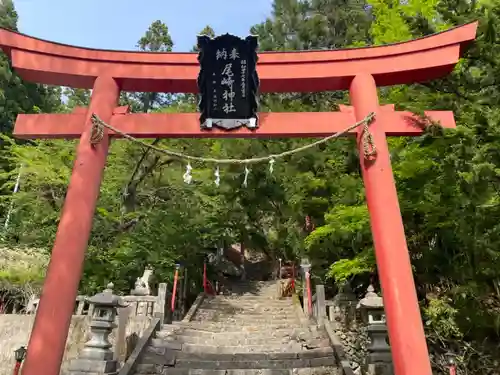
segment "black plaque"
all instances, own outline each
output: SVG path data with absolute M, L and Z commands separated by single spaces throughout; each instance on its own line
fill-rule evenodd
M 229 34 L 225 34 L 212 39 L 207 36 L 198 36 L 198 41 L 200 70 L 198 78 L 198 85 L 200 93 L 199 109 L 200 113 L 200 123 L 202 128 L 209 129 L 214 125 L 228 130 L 244 126 L 251 128 L 256 128 L 258 124 L 258 95 L 259 79 L 256 71 L 258 42 L 256 36 L 250 36 L 244 39 Z

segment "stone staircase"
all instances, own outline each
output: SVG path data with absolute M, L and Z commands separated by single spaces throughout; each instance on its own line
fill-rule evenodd
M 341 373 L 338 368 L 326 333 L 318 331 L 315 326 L 302 323 L 296 311 L 291 298 L 277 299 L 276 281 L 271 282 L 240 282 L 232 285 L 230 295 L 224 296 L 206 297 L 193 318 L 189 322 L 185 321 L 163 326 L 141 356 L 136 367 L 136 374 L 159 375 L 249 375 L 258 374 L 281 375 L 336 375 Z

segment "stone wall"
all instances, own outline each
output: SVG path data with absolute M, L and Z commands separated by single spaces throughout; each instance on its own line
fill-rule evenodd
M 367 370 L 366 360 L 375 354 L 379 362 L 383 357 L 383 372 L 386 368 L 390 371 L 390 351 L 385 330 L 380 331 L 380 325 L 385 326 L 385 318 L 382 298 L 375 293 L 373 286 L 369 286 L 363 299 L 358 301 L 357 296 L 353 293 L 348 284 L 339 287 L 341 288 L 332 301 L 326 301 L 324 295 L 324 285 L 316 285 L 316 293 L 312 296 L 313 306 L 313 315 L 316 320 L 321 314 L 327 321 L 329 331 L 336 336 L 336 341 L 342 348 L 342 356 L 349 364 L 351 371 L 355 374 L 361 374 L 363 369 Z M 375 338 L 373 328 L 377 328 L 377 332 L 381 332 L 383 341 L 385 336 L 386 346 L 380 344 L 381 335 L 377 333 L 378 345 L 372 346 L 370 337 Z
M 350 363 L 351 368 L 357 373 L 359 368 L 364 362 L 367 355 L 368 336 L 366 331 L 366 327 L 362 324 L 358 317 L 355 321 L 348 323 L 346 319 L 341 320 L 332 325 L 335 333 L 343 345 L 346 357 L 346 358 Z
M 21 346 L 27 346 L 35 315 L 0 314 L 0 375 L 6 375 L 11 374 L 15 363 L 14 356 L 14 351 Z M 77 357 L 83 347 L 84 343 L 88 340 L 88 330 L 89 316 L 78 316 L 74 315 L 72 319 L 67 341 L 64 362 L 61 373 L 65 374 L 65 369 L 70 360 Z M 126 339 L 124 345 L 119 345 L 122 349 L 119 358 L 125 358 L 130 353 L 136 341 L 136 338 L 141 336 L 144 331 L 150 324 L 152 317 L 142 315 L 130 315 L 126 327 Z M 110 337 L 110 341 L 116 346 L 115 340 L 116 328 L 114 332 Z

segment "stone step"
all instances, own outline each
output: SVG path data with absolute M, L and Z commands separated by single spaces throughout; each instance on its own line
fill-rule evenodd
M 256 353 L 230 354 L 199 353 L 178 352 L 175 359 L 187 359 L 199 361 L 231 361 L 235 362 L 242 361 L 271 360 L 309 359 L 318 358 L 330 357 L 334 355 L 332 347 L 325 347 L 316 349 L 293 352 Z
M 291 302 L 285 301 L 281 301 L 277 302 L 273 300 L 269 299 L 270 300 L 250 301 L 242 300 L 220 301 L 211 302 L 202 304 L 201 308 L 211 307 L 215 307 L 223 309 L 228 307 L 243 308 L 264 308 L 277 309 L 286 308 L 290 309 L 294 306 Z
M 220 307 L 214 306 L 201 306 L 198 311 L 208 315 L 213 314 L 235 315 L 250 316 L 261 316 L 263 317 L 269 315 L 286 316 L 296 316 L 296 310 L 291 306 L 275 308 L 265 307 L 254 307 L 232 306 L 231 307 L 225 306 Z
M 280 318 L 287 319 L 297 319 L 298 315 L 294 312 L 290 312 L 289 314 L 283 314 L 279 313 L 275 315 L 269 312 L 261 314 L 257 314 L 245 313 L 242 314 L 238 313 L 233 313 L 214 310 L 210 311 L 210 310 L 201 309 L 195 314 L 194 318 L 199 317 L 217 317 L 240 318 L 245 319 L 245 318 L 252 319 L 267 320 L 268 318 L 275 317 L 276 319 Z
M 271 286 L 272 287 L 258 289 L 250 288 L 231 287 L 225 289 L 224 294 L 221 294 L 221 296 L 231 296 L 236 295 L 253 296 L 257 296 L 269 295 L 276 296 L 278 291 L 278 287 L 276 283 L 275 285 Z
M 265 288 L 254 288 L 234 287 L 234 286 L 226 289 L 225 295 L 231 295 L 235 294 L 239 295 L 243 294 L 246 295 L 251 295 L 260 296 L 268 294 L 277 295 L 278 288 L 278 284 L 274 284 Z
M 234 338 L 257 337 L 271 338 L 284 337 L 300 337 L 310 335 L 310 329 L 293 327 L 271 331 L 266 331 L 264 330 L 260 331 L 244 332 L 239 329 L 234 331 L 218 332 L 199 330 L 200 329 L 182 328 L 178 327 L 177 329 L 171 328 L 161 330 L 157 332 L 157 338 L 165 337 L 174 334 L 179 334 L 183 336 L 191 336 L 207 338 L 216 338 L 220 337 L 225 338 Z
M 218 304 L 214 303 L 210 304 L 202 304 L 199 309 L 210 311 L 222 311 L 234 313 L 235 312 L 252 312 L 257 313 L 278 312 L 282 312 L 286 313 L 295 312 L 295 308 L 292 304 L 268 305 L 264 302 L 265 303 L 241 303 L 243 304 L 234 303 L 228 304 L 224 303 Z
M 164 338 L 165 340 L 176 341 L 187 344 L 208 345 L 224 345 L 231 346 L 254 345 L 279 344 L 285 344 L 293 340 L 289 336 L 279 337 L 265 337 L 265 335 L 254 337 L 224 337 L 224 334 L 209 338 L 205 337 L 187 336 L 176 334 Z
M 184 368 L 211 369 L 216 370 L 221 369 L 225 370 L 230 369 L 282 369 L 327 366 L 336 366 L 336 359 L 332 356 L 329 357 L 306 359 L 276 360 L 248 360 L 244 361 L 240 360 L 236 361 L 198 361 L 190 359 L 180 359 L 176 360 L 175 365 L 176 368 Z
M 226 307 L 217 308 L 219 307 L 210 308 L 204 307 L 200 307 L 196 314 L 209 316 L 218 315 L 236 316 L 263 317 L 271 316 L 282 317 L 296 317 L 296 310 L 292 308 L 269 308 L 263 309 L 247 308 L 229 309 Z
M 193 369 L 165 367 L 154 365 L 137 365 L 136 374 L 147 375 L 341 375 L 342 373 L 341 369 L 334 367 L 295 368 L 293 369 L 242 369 L 220 370 Z
M 301 321 L 296 317 L 291 317 L 279 318 L 272 316 L 265 318 L 261 316 L 229 316 L 222 315 L 218 316 L 206 317 L 202 320 L 193 320 L 193 322 L 202 322 L 218 324 L 241 325 L 266 325 L 279 324 L 298 325 Z
M 160 339 L 151 339 L 151 347 L 160 348 L 164 348 L 174 350 L 181 350 L 188 353 L 199 353 L 222 354 L 251 353 L 280 352 L 293 352 L 302 350 L 302 345 L 298 343 L 255 345 L 240 346 L 204 345 L 191 344 L 176 342 L 172 342 Z
M 327 347 L 308 350 L 285 352 L 263 353 L 237 353 L 233 354 L 225 353 L 212 353 L 198 352 L 194 353 L 186 352 L 164 348 L 153 347 L 149 346 L 146 350 L 142 358 L 144 362 L 162 364 L 175 364 L 177 360 L 184 359 L 199 361 L 221 361 L 225 362 L 230 361 L 236 362 L 241 361 L 274 360 L 308 359 L 330 357 L 334 355 L 332 347 Z
M 284 312 L 282 311 L 273 311 L 257 312 L 249 310 L 237 311 L 227 311 L 217 310 L 201 309 L 195 314 L 199 316 L 214 317 L 222 317 L 248 319 L 258 319 L 262 320 L 270 318 L 279 319 L 297 319 L 297 314 L 293 311 Z
M 236 301 L 242 301 L 250 303 L 255 302 L 268 301 L 273 303 L 278 304 L 292 303 L 292 297 L 279 297 L 271 295 L 264 295 L 242 294 L 233 294 L 231 295 L 225 295 L 209 296 L 204 299 L 204 303 L 215 302 L 228 302 L 228 303 Z
M 241 293 L 247 293 L 255 295 L 260 295 L 267 292 L 271 292 L 276 291 L 277 286 L 277 282 L 274 282 L 267 285 L 244 284 L 240 284 L 224 285 L 226 292 Z
M 181 350 L 188 353 L 200 353 L 223 354 L 248 353 L 277 352 L 302 351 L 302 344 L 297 342 L 279 343 L 271 343 L 263 345 L 219 345 L 221 344 L 208 345 L 184 343 L 177 341 L 172 341 L 161 339 L 152 339 L 150 345 L 151 347 L 168 349 L 173 350 Z
M 319 347 L 324 346 L 329 344 L 328 337 L 310 332 L 305 330 L 301 331 L 285 331 L 268 333 L 264 332 L 238 334 L 234 332 L 230 334 L 220 333 L 212 334 L 208 332 L 204 335 L 187 335 L 182 332 L 167 332 L 159 331 L 156 335 L 156 339 L 168 342 L 177 342 L 183 344 L 188 344 L 226 346 L 261 345 L 273 344 L 280 345 L 291 343 L 298 343 L 309 348 Z
M 265 314 L 269 312 L 280 313 L 295 313 L 295 308 L 291 305 L 286 305 L 274 307 L 268 306 L 264 304 L 260 304 L 249 306 L 243 306 L 239 304 L 229 305 L 222 305 L 218 306 L 214 304 L 209 304 L 200 306 L 200 310 L 213 311 L 222 311 L 232 313 L 244 313 Z
M 257 295 L 249 293 L 239 294 L 235 293 L 231 294 L 212 296 L 207 296 L 204 301 L 228 301 L 243 300 L 251 302 L 252 301 L 258 301 L 267 300 L 279 303 L 283 303 L 287 301 L 292 301 L 292 297 L 279 297 L 276 295 L 272 295 L 272 293 L 268 293 L 265 295 Z M 277 288 L 275 292 L 277 294 L 278 290 Z
M 266 299 L 280 301 L 280 297 L 278 295 L 278 289 L 273 290 L 275 291 L 264 293 L 260 293 L 256 295 L 252 293 L 236 292 L 229 293 L 222 295 L 218 295 L 214 297 L 217 299 L 221 298 L 232 300 L 238 299 L 245 300 L 262 300 Z
M 295 352 L 302 351 L 306 347 L 317 349 L 330 347 L 330 343 L 328 339 L 309 340 L 305 342 L 290 341 L 286 343 L 275 343 L 271 342 L 260 345 L 222 345 L 215 343 L 212 345 L 204 344 L 206 345 L 199 344 L 183 343 L 179 341 L 168 340 L 153 338 L 151 342 L 150 346 L 154 348 L 162 348 L 172 350 L 181 350 L 187 353 L 227 354 L 246 353 L 288 352 Z
M 174 325 L 185 328 L 204 330 L 204 331 L 221 332 L 231 331 L 252 332 L 269 331 L 283 329 L 289 329 L 292 325 L 286 322 L 275 322 L 269 323 L 259 324 L 255 322 L 242 324 L 240 323 L 218 322 L 192 321 L 190 322 L 175 322 L 171 325 Z M 293 327 L 297 327 L 298 323 L 293 325 Z
M 268 359 L 256 360 L 244 360 L 222 361 L 199 361 L 191 359 L 179 359 L 175 360 L 175 366 L 168 364 L 160 357 L 157 362 L 148 361 L 146 365 L 142 365 L 140 371 L 145 371 L 144 367 L 149 365 L 149 369 L 155 371 L 159 366 L 163 366 L 162 370 L 181 369 L 225 370 L 258 369 L 287 369 L 337 366 L 334 356 L 325 357 L 306 359 L 278 359 L 272 360 Z
M 300 324 L 299 318 L 291 316 L 284 317 L 268 316 L 270 317 L 256 316 L 220 315 L 197 315 L 189 322 L 196 323 L 228 324 L 232 325 L 236 324 L 245 325 L 253 325 L 257 324 L 268 325 L 272 325 L 287 324 L 290 326 L 296 326 Z
M 209 309 L 217 309 L 224 310 L 229 308 L 242 309 L 248 310 L 249 309 L 283 310 L 290 311 L 294 309 L 294 305 L 290 302 L 280 302 L 278 303 L 272 300 L 255 301 L 233 300 L 231 301 L 218 301 L 206 303 L 202 303 L 200 308 Z

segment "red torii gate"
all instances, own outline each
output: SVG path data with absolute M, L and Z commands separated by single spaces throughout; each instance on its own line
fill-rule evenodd
M 120 91 L 197 93 L 196 79 L 199 69 L 195 53 L 153 53 L 95 50 L 54 43 L 0 29 L 0 47 L 8 54 L 17 73 L 26 80 L 39 83 L 93 89 L 89 108 L 70 114 L 39 114 L 18 116 L 14 133 L 18 138 L 80 138 L 73 170 L 38 310 L 29 343 L 27 356 L 23 370 L 24 375 L 58 375 L 75 301 L 110 139 L 118 135 L 106 131 L 103 139 L 95 148 L 90 145 L 91 115 L 95 114 L 118 129 L 138 138 L 175 137 L 278 137 L 319 137 L 333 134 L 362 119 L 370 112 L 376 112 L 375 121 L 369 126 L 377 148 L 377 158 L 369 163 L 361 158 L 362 175 L 365 186 L 378 269 L 382 287 L 395 371 L 397 375 L 431 375 L 431 368 L 412 273 L 392 170 L 386 136 L 416 136 L 423 130 L 415 125 L 410 112 L 395 112 L 393 106 L 378 106 L 377 86 L 414 83 L 442 77 L 452 71 L 464 47 L 475 38 L 477 23 L 471 23 L 447 31 L 404 43 L 375 47 L 328 51 L 280 52 L 260 53 L 258 67 L 261 92 L 311 92 L 350 89 L 352 107 L 342 107 L 339 113 L 261 113 L 259 128 L 253 131 L 243 128 L 229 132 L 217 130 L 201 131 L 197 114 L 129 114 L 117 106 Z M 426 114 L 448 128 L 455 127 L 453 113 L 445 111 L 431 111 Z M 361 130 L 357 129 L 351 135 L 359 135 Z

